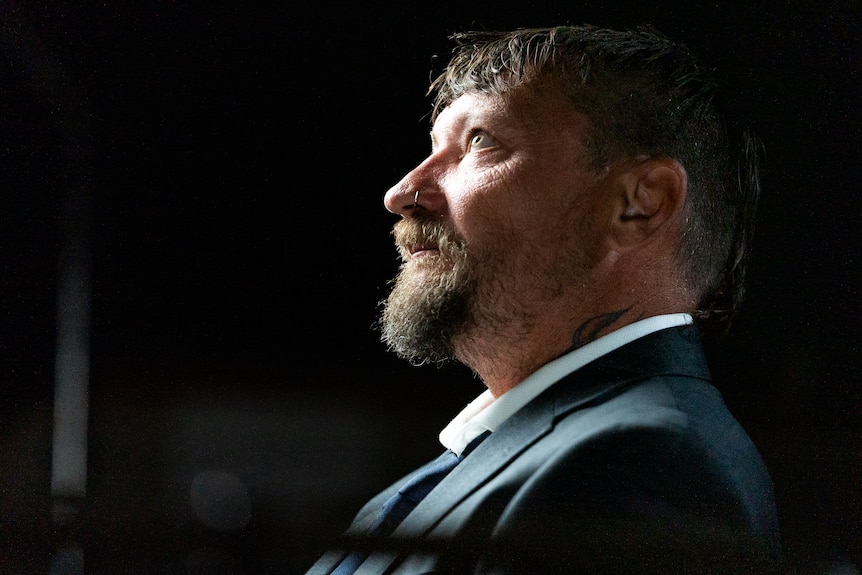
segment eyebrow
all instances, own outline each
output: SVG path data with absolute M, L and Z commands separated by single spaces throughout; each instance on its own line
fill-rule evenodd
M 456 117 L 450 122 L 450 126 L 456 126 L 456 131 L 460 134 L 467 127 L 491 128 L 494 133 L 510 134 L 513 130 L 517 130 L 518 122 L 512 122 L 511 117 L 511 112 L 507 109 L 496 107 L 490 110 L 484 108 L 481 112 L 477 112 L 474 107 L 466 110 Z M 433 151 L 435 143 L 435 128 L 437 125 L 436 121 L 429 133 Z M 495 122 L 493 126 L 488 125 Z

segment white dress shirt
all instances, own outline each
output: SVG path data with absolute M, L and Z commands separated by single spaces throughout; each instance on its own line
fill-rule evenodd
M 544 365 L 520 383 L 497 398 L 487 389 L 461 411 L 439 434 L 440 443 L 460 456 L 470 441 L 486 431 L 495 431 L 504 421 L 554 383 L 590 362 L 634 340 L 662 329 L 690 324 L 694 321 L 689 314 L 679 313 L 650 317 L 625 326 L 572 351 Z

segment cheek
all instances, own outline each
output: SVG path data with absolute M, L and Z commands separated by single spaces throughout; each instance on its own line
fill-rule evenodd
M 488 169 L 481 172 L 471 174 L 469 178 L 453 179 L 448 183 L 447 192 L 448 215 L 454 227 L 467 242 L 478 241 L 491 229 L 504 225 L 508 227 L 509 214 L 515 194 L 512 189 L 512 183 L 507 180 L 505 171 L 501 169 Z
M 593 222 L 582 221 L 590 210 L 582 195 L 585 184 L 581 175 L 549 166 L 544 162 L 534 159 L 530 161 L 515 162 L 472 173 L 469 178 L 452 179 L 448 197 L 449 216 L 455 229 L 474 250 L 501 249 L 512 252 L 525 251 L 535 254 L 540 247 L 543 253 L 571 242 L 581 225 L 593 226 Z
M 607 237 L 610 227 L 610 215 L 605 204 L 604 206 L 599 198 L 591 194 L 585 194 L 572 206 L 570 220 L 573 233 L 570 243 L 583 257 L 585 262 L 591 265 L 600 262 L 607 254 Z

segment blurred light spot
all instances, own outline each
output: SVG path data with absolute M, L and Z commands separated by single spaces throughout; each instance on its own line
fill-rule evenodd
M 190 503 L 196 517 L 204 526 L 217 531 L 234 531 L 242 529 L 249 523 L 251 516 L 251 502 L 248 490 L 244 482 L 231 472 L 220 470 L 206 470 L 197 474 L 192 481 L 190 491 Z

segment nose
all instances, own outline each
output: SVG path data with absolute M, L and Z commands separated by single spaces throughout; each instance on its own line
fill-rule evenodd
M 387 191 L 384 197 L 384 205 L 387 210 L 403 217 L 409 217 L 420 211 L 439 213 L 445 204 L 442 194 L 436 185 L 434 179 L 429 172 L 434 171 L 428 169 L 428 160 L 407 174 L 395 185 Z
M 404 216 L 410 212 L 418 208 L 419 197 L 422 192 L 417 188 L 413 189 L 410 185 L 403 180 L 387 191 L 384 197 L 384 205 L 388 211 Z

